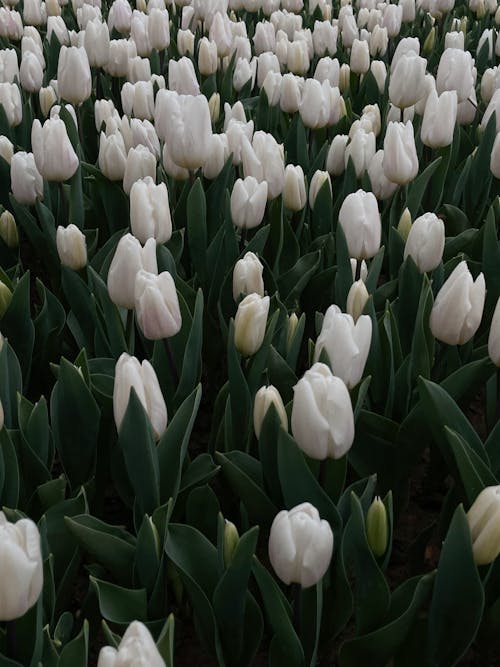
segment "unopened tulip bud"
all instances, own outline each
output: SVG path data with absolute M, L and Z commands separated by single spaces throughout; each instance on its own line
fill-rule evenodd
M 239 536 L 238 531 L 234 523 L 226 519 L 225 521 L 223 550 L 224 562 L 225 566 L 228 567 L 232 560 L 233 555 L 239 541 Z
M 270 302 L 269 296 L 262 297 L 257 294 L 250 294 L 240 302 L 235 318 L 234 325 L 234 341 L 236 348 L 242 356 L 246 357 L 251 356 L 257 352 L 263 343 L 265 333 Z
M 213 93 L 209 99 L 208 103 L 212 125 L 216 124 L 220 116 L 220 93 Z
M 92 84 L 89 60 L 86 52 L 83 47 L 67 47 L 63 45 L 59 53 L 58 68 L 57 72 L 58 90 L 60 97 L 74 105 L 80 105 L 90 97 Z
M 30 205 L 35 203 L 37 199 L 43 198 L 43 180 L 41 175 L 37 170 L 34 157 L 32 153 L 28 153 L 19 151 L 12 156 L 10 167 L 10 173 L 12 192 L 15 199 L 21 204 L 26 204 Z
M 376 255 L 380 247 L 381 233 L 381 221 L 375 194 L 361 190 L 348 195 L 341 206 L 338 219 L 345 236 L 350 256 L 359 259 L 368 259 Z
M 134 292 L 135 306 L 138 324 L 147 340 L 159 340 L 175 336 L 181 330 L 182 320 L 177 293 L 172 275 L 167 270 L 157 275 L 140 269 L 136 275 Z
M 434 48 L 435 41 L 436 37 L 436 28 L 433 26 L 429 32 L 424 42 L 423 47 L 423 54 L 431 54 Z
M 255 254 L 251 252 L 247 252 L 244 257 L 236 262 L 233 272 L 233 297 L 236 302 L 239 298 L 241 293 L 245 295 L 255 293 L 262 297 L 264 296 L 264 284 L 262 276 L 263 270 L 263 265 Z
M 208 40 L 205 36 L 199 41 L 198 52 L 198 67 L 201 74 L 205 76 L 208 76 L 215 73 L 218 68 L 217 44 L 215 42 Z
M 339 75 L 339 87 L 341 92 L 343 93 L 349 89 L 350 85 L 350 66 L 344 63 L 340 68 Z
M 165 663 L 159 652 L 149 631 L 145 625 L 138 621 L 133 621 L 128 627 L 117 648 L 106 646 L 101 649 L 99 654 L 97 667 L 132 667 L 133 664 L 139 664 L 148 665 L 148 667 L 165 667 Z
M 384 148 L 382 165 L 384 174 L 387 179 L 392 182 L 401 185 L 407 184 L 415 178 L 418 173 L 419 165 L 416 149 L 413 126 L 410 120 L 405 123 L 397 122 L 389 122 L 384 141 Z
M 371 504 L 366 517 L 366 530 L 368 543 L 374 555 L 378 558 L 382 557 L 387 550 L 388 540 L 388 520 L 386 507 L 378 495 Z
M 5 283 L 0 282 L 0 318 L 4 316 L 11 302 L 12 298 L 12 293 Z
M 113 397 L 113 409 L 116 428 L 119 433 L 129 402 L 131 390 L 133 387 L 150 421 L 155 441 L 159 440 L 165 431 L 167 424 L 167 410 L 155 370 L 148 360 L 143 360 L 141 364 L 136 357 L 123 353 L 119 358 L 116 364 Z
M 247 176 L 244 180 L 238 179 L 235 183 L 231 194 L 230 205 L 232 221 L 235 226 L 241 229 L 250 229 L 259 225 L 262 221 L 264 215 L 268 192 L 268 186 L 266 181 L 259 182 L 252 176 Z
M 49 181 L 62 182 L 72 177 L 79 166 L 78 158 L 69 139 L 64 121 L 58 117 L 46 120 L 42 126 L 38 118 L 33 122 L 31 135 L 33 154 L 37 168 L 43 178 Z
M 320 581 L 329 567 L 333 550 L 333 533 L 329 523 L 321 519 L 318 510 L 309 503 L 302 503 L 289 511 L 283 510 L 277 514 L 272 524 L 269 539 L 269 557 L 273 568 L 278 576 L 285 584 L 296 583 L 305 588 L 312 586 Z
M 49 86 L 40 88 L 39 93 L 39 98 L 40 106 L 43 116 L 47 118 L 51 109 L 57 101 L 57 96 L 52 86 Z
M 461 261 L 452 272 L 441 288 L 436 297 L 430 316 L 430 329 L 435 338 L 450 345 L 463 345 L 471 339 L 479 327 L 481 321 L 484 305 L 486 288 L 483 272 L 474 281 L 465 261 Z
M 14 146 L 10 140 L 4 135 L 0 135 L 0 155 L 10 166 L 12 158 L 14 154 Z
M 2 568 L 2 577 L 3 583 L 0 599 L 0 621 L 11 621 L 24 615 L 37 601 L 41 593 L 43 585 L 43 565 L 39 532 L 35 523 L 29 519 L 22 519 L 14 523 L 8 522 L 4 513 L 0 511 L 0 561 Z
M 325 364 L 317 362 L 304 375 L 295 386 L 291 420 L 292 433 L 299 447 L 311 458 L 322 460 L 329 458 L 338 459 L 345 455 L 352 445 L 354 438 L 354 421 L 351 401 L 348 390 L 343 380 L 339 377 L 334 376 L 329 367 Z
M 417 266 L 422 273 L 434 270 L 440 264 L 443 254 L 445 239 L 444 222 L 433 213 L 426 213 L 416 219 L 411 227 L 407 237 L 404 253 L 404 258 L 411 256 Z
M 292 313 L 288 318 L 287 327 L 287 344 L 286 342 L 287 351 L 289 351 L 293 342 L 299 321 L 299 319 L 296 313 Z
M 490 486 L 483 489 L 479 494 L 472 505 L 467 514 L 467 518 L 469 525 L 471 536 L 474 559 L 477 565 L 486 565 L 492 563 L 497 557 L 500 552 L 500 486 Z
M 86 240 L 84 235 L 78 227 L 72 224 L 65 228 L 59 225 L 56 234 L 56 244 L 60 260 L 62 264 L 76 271 L 85 267 L 87 263 L 87 255 Z
M 130 191 L 130 216 L 132 233 L 141 243 L 145 244 L 149 238 L 154 238 L 157 244 L 161 245 L 169 240 L 172 234 L 172 226 L 168 193 L 165 183 L 156 185 L 151 177 L 148 176 L 134 182 Z
M 488 354 L 493 363 L 498 367 L 500 367 L 500 297 L 497 302 L 491 323 L 488 341 Z
M 369 295 L 364 281 L 361 279 L 354 282 L 348 292 L 346 308 L 347 313 L 351 315 L 355 323 L 356 323 L 363 312 L 365 306 L 369 298 Z
M 313 175 L 310 185 L 309 192 L 309 204 L 312 210 L 314 208 L 315 202 L 318 194 L 320 190 L 326 182 L 328 185 L 331 197 L 332 195 L 332 188 L 330 176 L 328 172 L 326 171 L 317 170 Z
M 307 200 L 307 196 L 305 186 L 304 174 L 301 166 L 295 166 L 290 164 L 286 166 L 285 171 L 283 191 L 283 200 L 285 207 L 292 211 L 296 212 L 303 209 Z
M 406 207 L 403 212 L 398 223 L 397 229 L 401 237 L 406 241 L 412 225 L 412 221 L 411 214 L 408 208 Z
M 288 431 L 288 420 L 285 408 L 279 391 L 273 386 L 260 387 L 255 396 L 254 402 L 253 421 L 255 434 L 257 439 L 259 439 L 262 425 L 268 410 L 272 404 L 276 410 L 284 430 Z
M 19 243 L 19 238 L 14 216 L 10 211 L 6 210 L 0 215 L 0 236 L 9 248 L 14 249 L 18 247 Z

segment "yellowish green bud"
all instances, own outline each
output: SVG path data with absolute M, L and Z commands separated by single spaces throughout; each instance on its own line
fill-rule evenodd
M 209 104 L 209 108 L 212 124 L 214 124 L 218 121 L 220 114 L 220 97 L 219 93 L 213 93 L 210 98 L 208 104 Z
M 225 520 L 224 537 L 223 552 L 224 558 L 224 562 L 226 567 L 230 564 L 234 554 L 236 548 L 239 541 L 239 534 L 235 524 L 230 521 Z
M 0 282 L 0 318 L 3 317 L 9 306 L 12 299 L 12 293 L 8 287 L 2 282 Z
M 17 248 L 19 244 L 19 238 L 14 216 L 10 211 L 5 210 L 0 216 L 0 236 L 9 248 Z
M 408 237 L 412 224 L 411 214 L 408 208 L 405 208 L 400 218 L 397 229 L 404 241 L 406 241 Z
M 295 334 L 298 324 L 299 320 L 296 313 L 292 313 L 288 318 L 287 331 L 287 342 L 286 346 L 288 351 L 291 347 Z
M 423 46 L 423 53 L 426 54 L 430 54 L 433 50 L 435 42 L 436 34 L 436 28 L 432 27 L 425 40 Z
M 366 527 L 368 543 L 373 553 L 376 557 L 381 557 L 386 552 L 388 541 L 388 524 L 387 511 L 384 504 L 378 495 L 372 503 L 368 511 L 366 519 Z
M 466 37 L 467 29 L 467 17 L 465 16 L 461 18 L 460 23 L 460 30 Z

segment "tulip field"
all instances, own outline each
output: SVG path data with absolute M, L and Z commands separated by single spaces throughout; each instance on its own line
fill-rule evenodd
M 0 667 L 316 667 L 500 666 L 500 2 L 493 0 L 4 0 L 0 8 Z

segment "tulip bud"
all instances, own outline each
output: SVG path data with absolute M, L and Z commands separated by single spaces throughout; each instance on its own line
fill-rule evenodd
M 231 196 L 230 205 L 232 221 L 235 226 L 241 229 L 250 229 L 259 225 L 263 218 L 267 199 L 268 187 L 266 180 L 260 183 L 252 176 L 247 176 L 244 180 L 238 179 L 234 184 Z
M 295 386 L 291 420 L 292 432 L 299 447 L 311 458 L 323 460 L 329 457 L 337 459 L 341 458 L 351 448 L 354 438 L 354 420 L 351 402 L 348 390 L 343 380 L 333 375 L 328 366 L 322 363 L 316 363 L 304 375 Z
M 345 166 L 345 158 L 347 142 L 349 141 L 349 135 L 336 135 L 333 139 L 328 152 L 326 162 L 326 169 L 332 176 L 339 176 L 344 172 Z
M 386 67 L 384 62 L 379 60 L 375 60 L 371 62 L 370 69 L 377 83 L 378 89 L 381 94 L 385 91 L 385 83 L 387 75 Z
M 218 68 L 217 44 L 215 42 L 211 42 L 205 36 L 199 41 L 198 62 L 198 67 L 201 74 L 205 76 L 208 76 L 215 73 Z
M 317 170 L 313 175 L 310 185 L 309 192 L 309 204 L 312 210 L 314 206 L 318 193 L 325 183 L 327 183 L 330 191 L 330 196 L 332 196 L 332 188 L 330 176 L 328 172 L 326 171 Z
M 147 627 L 138 621 L 133 621 L 128 627 L 117 648 L 106 646 L 101 649 L 98 659 L 97 667 L 130 667 L 134 664 L 139 664 L 148 665 L 148 667 L 165 667 L 165 663 L 161 656 Z
M 305 186 L 304 174 L 301 166 L 296 166 L 288 164 L 285 169 L 283 192 L 283 202 L 286 208 L 295 212 L 302 210 L 306 204 L 307 198 Z
M 14 151 L 14 146 L 10 140 L 4 135 L 0 135 L 0 157 L 3 158 L 10 166 Z
M 414 137 L 412 121 L 407 121 L 406 123 L 390 122 L 388 125 L 384 142 L 384 150 L 382 166 L 385 177 L 392 182 L 401 185 L 407 184 L 415 178 L 418 173 L 419 166 Z
M 87 253 L 86 240 L 84 235 L 76 225 L 71 224 L 66 227 L 58 226 L 56 234 L 56 244 L 60 260 L 62 264 L 76 271 L 85 267 L 87 263 Z
M 436 36 L 436 28 L 433 26 L 426 37 L 423 46 L 423 52 L 426 54 L 430 54 L 433 52 Z
M 127 162 L 127 156 L 123 137 L 120 131 L 117 132 L 107 137 L 104 132 L 101 132 L 98 160 L 99 167 L 104 175 L 110 180 L 115 181 L 122 181 L 124 176 Z
M 134 292 L 137 321 L 145 337 L 149 340 L 159 340 L 175 336 L 181 329 L 182 321 L 175 283 L 171 274 L 167 270 L 157 275 L 140 269 L 136 275 Z
M 21 98 L 19 88 L 16 84 L 4 83 L 0 83 L 0 106 L 3 107 L 9 126 L 14 127 L 20 124 L 22 120 L 23 112 Z
M 350 68 L 353 73 L 358 74 L 364 74 L 370 69 L 370 56 L 368 42 L 354 39 L 351 50 L 350 63 Z
M 443 253 L 445 240 L 444 222 L 433 213 L 426 213 L 416 219 L 410 229 L 406 242 L 404 253 L 404 258 L 411 256 L 417 266 L 422 273 L 434 270 L 438 266 L 441 261 Z
M 467 515 L 471 536 L 474 559 L 477 565 L 486 565 L 492 563 L 496 558 L 500 552 L 500 486 L 490 486 L 485 488 L 481 491 L 468 511 Z
M 80 105 L 91 96 L 91 84 L 92 86 L 90 67 L 88 57 L 84 48 L 71 47 L 67 47 L 63 45 L 60 50 L 58 64 L 57 76 L 59 96 L 74 105 Z
M 364 280 L 360 279 L 353 283 L 348 293 L 346 308 L 348 314 L 352 316 L 355 324 L 362 314 L 365 306 L 369 298 L 369 296 Z
M 0 621 L 10 621 L 21 617 L 36 603 L 41 593 L 43 585 L 43 565 L 39 532 L 35 523 L 29 519 L 22 519 L 14 523 L 8 522 L 4 513 L 0 511 L 0 561 L 2 569 L 2 579 L 3 583 L 0 593 Z
M 172 234 L 172 226 L 168 193 L 165 183 L 156 185 L 151 177 L 147 176 L 134 182 L 130 191 L 130 209 L 131 229 L 133 234 L 144 245 L 149 238 L 154 238 L 158 245 L 165 243 L 169 240 Z
M 381 233 L 381 221 L 376 198 L 373 193 L 365 192 L 361 189 L 348 195 L 340 208 L 338 220 L 344 233 L 348 247 L 350 256 L 359 259 L 367 259 L 376 255 L 380 247 Z
M 459 103 L 465 101 L 469 96 L 471 89 L 474 85 L 473 73 L 472 72 L 473 64 L 470 52 L 459 49 L 451 48 L 443 51 L 439 63 L 436 79 L 436 85 L 438 93 L 442 93 L 446 90 L 455 90 Z
M 226 519 L 225 521 L 223 549 L 224 563 L 227 568 L 230 564 L 235 550 L 238 544 L 239 540 L 239 536 L 238 531 L 234 523 Z
M 149 176 L 154 181 L 156 177 L 156 158 L 144 145 L 139 145 L 135 148 L 131 148 L 128 152 L 123 179 L 123 190 L 129 195 L 133 184 L 138 180 L 143 179 Z
M 452 144 L 457 114 L 457 96 L 456 91 L 445 91 L 438 97 L 436 90 L 431 90 L 428 96 L 423 117 L 421 129 L 421 139 L 424 144 L 432 148 L 444 147 Z
M 373 501 L 368 510 L 366 518 L 366 529 L 368 544 L 374 555 L 378 558 L 382 557 L 387 550 L 388 540 L 388 524 L 387 511 L 384 504 L 378 495 Z
M 334 374 L 343 380 L 347 387 L 351 388 L 357 385 L 362 376 L 371 344 L 372 326 L 371 318 L 366 315 L 360 315 L 355 325 L 352 315 L 341 312 L 337 305 L 332 305 L 327 309 L 320 334 L 316 342 L 314 360 L 318 360 L 323 349 L 326 351 Z
M 345 63 L 341 65 L 339 73 L 339 87 L 341 92 L 343 93 L 349 89 L 350 85 L 350 66 Z
M 42 126 L 38 118 L 33 122 L 31 136 L 34 159 L 38 170 L 44 179 L 50 181 L 65 181 L 73 176 L 79 165 L 79 161 L 69 139 L 64 121 L 57 117 L 46 120 Z
M 406 207 L 403 212 L 400 218 L 397 229 L 401 237 L 406 241 L 410 232 L 412 224 L 411 214 L 408 208 Z
M 402 109 L 414 105 L 422 96 L 424 92 L 425 82 L 425 74 L 427 62 L 424 58 L 418 56 L 411 51 L 400 57 L 391 75 L 389 83 L 389 98 L 392 104 Z
M 21 204 L 26 204 L 30 205 L 35 203 L 37 199 L 43 199 L 43 180 L 41 174 L 38 172 L 33 154 L 24 152 L 17 152 L 12 157 L 10 167 L 10 173 L 12 192 L 15 199 Z
M 7 246 L 12 249 L 18 248 L 19 243 L 19 238 L 14 216 L 10 211 L 6 210 L 0 215 L 0 236 Z
M 484 277 L 481 272 L 474 282 L 465 261 L 461 261 L 452 272 L 437 294 L 430 316 L 430 329 L 435 338 L 450 345 L 462 345 L 469 341 L 478 329 L 482 316 L 486 289 Z
M 134 302 L 135 282 L 138 271 L 142 269 L 151 273 L 158 273 L 156 254 L 156 241 L 151 237 L 142 249 L 140 242 L 131 234 L 127 234 L 120 239 L 111 262 L 107 279 L 107 286 L 111 300 L 117 305 L 129 309 L 134 309 Z
M 254 402 L 253 421 L 256 438 L 259 439 L 263 421 L 272 403 L 273 404 L 279 417 L 282 427 L 286 432 L 288 429 L 288 419 L 281 395 L 274 386 L 270 385 L 261 387 L 257 392 L 255 396 Z
M 0 318 L 2 318 L 5 314 L 8 309 L 12 299 L 12 293 L 5 283 L 0 282 Z
M 488 341 L 488 353 L 491 360 L 496 366 L 500 367 L 500 297 L 497 302 L 491 323 Z
M 235 317 L 234 326 L 234 343 L 236 348 L 242 356 L 246 357 L 251 356 L 257 352 L 263 343 L 266 327 L 270 301 L 269 296 L 261 297 L 256 293 L 246 296 L 240 303 Z
M 215 125 L 219 119 L 220 113 L 220 93 L 213 93 L 210 98 L 208 102 L 210 117 L 212 124 Z
M 302 503 L 289 511 L 283 510 L 277 514 L 272 524 L 269 539 L 269 558 L 274 570 L 280 579 L 287 585 L 293 582 L 299 584 L 304 588 L 312 586 L 320 581 L 329 567 L 333 550 L 333 533 L 328 522 L 320 519 L 319 511 L 309 503 Z
M 255 293 L 262 297 L 264 296 L 264 284 L 262 276 L 263 270 L 263 265 L 255 254 L 251 252 L 247 252 L 244 257 L 236 262 L 233 272 L 233 298 L 237 302 L 241 294 L 247 295 Z
M 39 93 L 39 98 L 40 106 L 42 113 L 46 119 L 49 114 L 50 110 L 57 101 L 57 96 L 54 90 L 51 86 L 40 88 Z
M 288 318 L 287 325 L 287 335 L 286 346 L 287 352 L 289 351 L 293 342 L 299 321 L 298 317 L 297 317 L 296 313 L 292 313 Z
M 150 421 L 155 441 L 159 440 L 166 429 L 167 423 L 167 409 L 154 368 L 148 360 L 143 360 L 141 364 L 136 357 L 131 356 L 123 352 L 116 363 L 113 396 L 113 409 L 116 428 L 119 433 L 129 402 L 131 389 L 134 389 Z

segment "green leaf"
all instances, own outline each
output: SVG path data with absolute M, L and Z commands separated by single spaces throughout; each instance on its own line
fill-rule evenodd
M 261 486 L 249 473 L 248 469 L 243 469 L 241 460 L 245 457 L 252 458 L 242 452 L 235 451 L 229 452 L 224 455 L 218 452 L 215 453 L 216 461 L 220 464 L 225 475 L 234 491 L 244 504 L 251 521 L 258 523 L 270 524 L 278 512 L 278 510 L 266 494 Z M 241 455 L 236 459 L 236 454 Z
M 59 372 L 59 376 L 51 395 L 51 418 L 54 441 L 66 473 L 73 488 L 88 481 L 93 473 L 99 428 L 100 416 L 100 410 L 81 374 L 77 368 L 62 357 Z
M 157 445 L 157 453 L 160 478 L 160 502 L 165 502 L 171 497 L 175 500 L 179 489 L 182 469 L 201 398 L 201 385 L 198 385 L 177 410 L 167 429 Z
M 413 181 L 409 187 L 409 191 L 406 205 L 410 211 L 412 219 L 416 218 L 418 214 L 422 198 L 427 188 L 429 182 L 443 158 L 439 157 L 428 165 L 424 171 Z
M 432 667 L 448 667 L 457 664 L 475 638 L 484 609 L 484 592 L 473 557 L 469 525 L 461 504 L 455 512 L 442 548 L 429 612 L 428 633 L 428 664 Z
M 257 542 L 259 528 L 255 527 L 240 537 L 230 563 L 218 583 L 213 596 L 213 606 L 220 632 L 222 644 L 229 661 L 238 664 L 243 648 L 243 643 L 245 632 L 244 620 L 246 607 L 248 583 Z
M 119 442 L 124 458 L 129 478 L 135 493 L 136 499 L 141 517 L 146 513 L 151 514 L 160 503 L 160 480 L 159 463 L 154 441 L 151 423 L 133 387 L 132 386 L 127 408 L 119 430 Z
M 355 494 L 351 492 L 351 516 L 346 527 L 342 546 L 344 561 L 352 564 L 355 576 L 356 624 L 358 634 L 363 634 L 376 628 L 384 618 L 390 604 L 390 592 L 384 576 L 368 544 L 366 533 L 363 509 L 359 499 Z
M 446 390 L 433 382 L 420 378 L 419 387 L 421 399 L 428 416 L 428 424 L 433 435 L 435 442 L 439 445 L 443 436 L 443 431 L 446 426 L 460 435 L 483 461 L 488 465 L 488 455 L 478 435 L 470 423 Z
M 124 529 L 107 524 L 96 518 L 86 514 L 65 518 L 66 525 L 84 550 L 112 573 L 118 582 L 130 585 L 132 578 L 133 561 L 135 553 L 135 539 L 128 533 Z
M 141 526 L 138 532 L 135 553 L 135 561 L 134 565 L 138 580 L 140 585 L 145 587 L 150 597 L 158 577 L 160 565 L 161 546 L 159 542 L 159 536 L 155 526 L 150 517 L 146 515 L 143 519 Z
M 419 578 L 418 583 L 408 604 L 403 610 L 399 610 L 398 616 L 388 624 L 368 634 L 347 641 L 341 646 L 339 659 L 341 667 L 354 667 L 367 662 L 373 667 L 385 667 L 403 644 L 415 621 L 417 616 L 428 598 L 431 592 L 434 575 L 430 574 Z
M 78 636 L 63 647 L 58 663 L 58 667 L 87 667 L 88 661 L 88 650 L 89 628 L 87 620 L 84 620 L 83 627 Z
M 191 601 L 196 622 L 200 630 L 203 640 L 213 653 L 216 653 L 216 647 L 218 642 L 215 618 L 211 602 L 218 578 L 218 561 L 216 548 L 198 531 L 190 526 L 178 524 L 169 524 L 168 535 L 165 550 L 168 556 L 178 569 Z
M 286 599 L 270 573 L 260 563 L 255 556 L 252 570 L 261 594 L 268 621 L 272 628 L 274 634 L 273 641 L 280 648 L 283 659 L 282 664 L 291 667 L 304 667 L 305 659 L 302 645 L 292 625 L 290 607 Z M 269 661 L 274 666 L 280 663 Z
M 241 367 L 241 359 L 234 343 L 234 322 L 231 318 L 230 324 L 227 350 L 228 358 L 229 398 L 231 409 L 232 428 L 231 437 L 231 442 L 226 443 L 226 449 L 246 449 L 246 444 L 250 434 L 251 425 L 252 403 L 250 392 L 246 379 Z
M 138 620 L 143 622 L 147 620 L 147 598 L 145 589 L 130 589 L 121 587 L 94 577 L 90 575 L 89 579 L 91 584 L 97 595 L 101 615 L 109 622 L 119 625 L 129 625 L 133 620 Z
M 198 278 L 203 285 L 205 282 L 207 270 L 206 262 L 207 240 L 207 235 L 206 202 L 205 195 L 200 178 L 197 178 L 190 190 L 187 200 L 187 235 L 191 261 Z
M 21 368 L 15 352 L 8 342 L 4 341 L 0 351 L 0 398 L 4 412 L 4 423 L 7 428 L 17 428 L 18 422 L 17 410 L 18 404 L 17 395 L 22 392 L 22 379 Z
M 174 667 L 174 642 L 175 620 L 174 615 L 172 612 L 166 620 L 157 642 L 157 647 L 159 652 L 166 664 L 166 667 Z
M 194 389 L 199 381 L 201 376 L 202 356 L 203 330 L 203 312 L 204 306 L 203 291 L 199 289 L 196 296 L 195 308 L 192 322 L 184 353 L 181 376 L 174 400 L 175 406 L 180 405 Z
M 1 321 L 2 327 L 2 333 L 9 341 L 17 355 L 22 371 L 24 381 L 27 382 L 30 374 L 35 336 L 35 331 L 30 312 L 30 272 L 26 271 L 17 284 L 13 293 L 11 302 Z
M 322 488 L 314 476 L 306 462 L 304 455 L 294 440 L 285 431 L 281 429 L 278 440 L 278 465 L 280 481 L 286 508 L 291 509 L 302 502 L 309 502 L 317 508 L 321 517 L 329 522 L 333 530 L 338 534 L 342 525 L 341 517 L 332 501 Z

